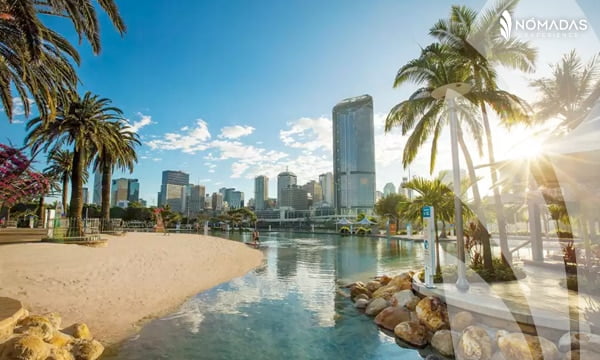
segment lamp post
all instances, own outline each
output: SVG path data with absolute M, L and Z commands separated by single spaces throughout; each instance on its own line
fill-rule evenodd
M 458 278 L 456 284 L 457 289 L 461 291 L 467 291 L 470 286 L 465 274 L 465 263 L 464 234 L 462 216 L 462 204 L 459 196 L 460 192 L 460 167 L 458 151 L 458 121 L 456 113 L 456 107 L 455 98 L 467 94 L 471 89 L 471 85 L 464 83 L 452 83 L 440 87 L 434 90 L 431 95 L 437 99 L 444 99 L 448 102 L 451 134 L 451 147 L 453 171 L 454 210 L 455 224 L 455 230 L 457 242 L 458 270 Z

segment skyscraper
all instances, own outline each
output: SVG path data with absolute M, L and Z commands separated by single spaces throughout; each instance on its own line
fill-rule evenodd
M 254 204 L 256 210 L 264 210 L 266 207 L 265 202 L 268 198 L 268 184 L 269 180 L 267 176 L 262 175 L 255 178 L 254 191 Z
M 292 184 L 282 190 L 282 195 L 280 203 L 280 207 L 290 207 L 296 210 L 308 210 L 308 195 L 307 191 L 298 185 Z
M 311 194 L 312 202 L 314 205 L 323 201 L 323 194 L 322 189 L 320 183 L 314 180 L 311 180 L 311 181 L 301 187 L 308 193 Z
M 331 206 L 334 206 L 334 196 L 333 175 L 331 172 L 329 172 L 319 175 L 319 182 L 321 186 L 322 190 L 323 198 L 324 201 Z
M 297 176 L 293 173 L 286 170 L 286 171 L 279 174 L 278 173 L 277 190 L 278 190 L 277 199 L 278 206 L 282 206 L 282 194 L 283 190 L 287 188 L 291 185 L 297 185 Z
M 84 187 L 83 190 L 83 200 L 84 204 L 89 204 L 89 191 L 87 187 Z
M 221 193 L 214 193 L 213 192 L 211 201 L 212 205 L 212 210 L 217 211 L 221 211 L 223 208 L 223 197 Z
M 385 185 L 383 191 L 383 196 L 387 196 L 391 194 L 396 194 L 396 188 L 394 184 L 390 182 Z
M 190 189 L 190 195 L 188 203 L 188 209 L 190 214 L 197 214 L 204 210 L 205 204 L 204 205 L 205 197 L 205 187 L 201 185 L 192 185 Z
M 169 205 L 172 211 L 183 212 L 185 203 L 185 188 L 189 183 L 189 174 L 179 171 L 165 170 L 162 174 L 162 180 L 159 203 L 162 206 Z
M 137 202 L 139 199 L 139 184 L 138 179 L 132 179 L 121 178 L 117 179 L 113 179 L 111 189 L 111 207 L 117 206 L 122 207 L 127 207 L 129 203 L 133 202 Z
M 335 205 L 339 214 L 356 213 L 361 210 L 372 211 L 375 201 L 375 164 L 374 141 L 373 101 L 370 95 L 364 95 L 358 97 L 346 99 L 337 104 L 333 109 L 333 147 L 334 169 L 334 189 Z
M 97 169 L 94 173 L 93 197 L 93 199 L 92 200 L 94 204 L 101 205 L 102 183 L 102 173 L 98 170 Z
M 244 207 L 244 192 L 234 190 L 229 193 L 228 194 L 229 200 L 228 202 L 230 209 L 238 209 Z

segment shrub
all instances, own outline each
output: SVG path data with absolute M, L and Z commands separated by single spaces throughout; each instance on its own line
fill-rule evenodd
M 473 266 L 467 269 L 465 275 L 470 282 L 479 282 L 481 278 L 488 283 L 510 281 L 524 278 L 526 274 L 520 267 L 516 266 L 511 267 L 504 264 L 501 258 L 493 258 L 493 270 L 491 271 L 486 270 L 482 265 L 478 266 Z M 434 283 L 440 283 L 444 282 L 447 283 L 457 282 L 458 277 L 457 265 L 448 265 L 442 267 L 442 272 L 441 276 L 438 274 L 434 275 Z M 421 281 L 424 281 L 424 270 L 418 276 Z

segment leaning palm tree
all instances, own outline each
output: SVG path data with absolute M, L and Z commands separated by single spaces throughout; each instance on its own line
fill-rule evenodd
M 482 92 L 490 92 L 487 100 L 481 99 L 477 102 L 481 112 L 482 122 L 485 132 L 497 220 L 498 224 L 502 256 L 505 262 L 511 262 L 511 256 L 508 246 L 505 218 L 500 193 L 497 185 L 498 181 L 492 134 L 488 114 L 488 106 L 500 116 L 503 125 L 511 125 L 517 123 L 526 123 L 531 120 L 529 116 L 522 116 L 529 112 L 526 103 L 513 96 L 514 101 L 520 105 L 516 112 L 509 108 L 499 107 L 500 103 L 493 99 L 498 90 L 497 77 L 494 66 L 499 65 L 528 72 L 533 71 L 537 52 L 529 43 L 511 38 L 505 40 L 500 31 L 499 20 L 504 11 L 512 12 L 520 0 L 500 0 L 494 7 L 480 14 L 465 6 L 452 6 L 449 19 L 440 19 L 430 30 L 430 34 L 438 40 L 451 47 L 454 51 L 470 69 L 474 84 Z M 512 96 L 506 92 L 503 96 Z
M 541 99 L 533 105 L 536 110 L 535 121 L 544 122 L 553 119 L 560 119 L 559 129 L 571 129 L 577 126 L 586 116 L 594 105 L 600 98 L 600 63 L 597 55 L 593 57 L 584 65 L 580 57 L 574 50 L 564 55 L 559 63 L 552 65 L 552 77 L 546 77 L 535 80 L 530 84 L 541 93 Z
M 129 127 L 123 121 L 123 117 L 118 121 L 101 123 L 101 126 L 106 127 L 106 132 L 109 136 L 99 149 L 96 149 L 96 154 L 94 165 L 95 170 L 101 171 L 102 177 L 101 210 L 101 215 L 104 225 L 110 224 L 110 188 L 112 172 L 117 168 L 123 170 L 133 171 L 134 164 L 137 162 L 137 157 L 135 147 L 140 144 L 139 137 L 136 133 L 131 131 Z M 122 115 L 120 109 L 117 114 Z
M 82 98 L 75 94 L 70 101 L 59 106 L 55 120 L 50 122 L 41 117 L 36 117 L 27 123 L 28 134 L 25 141 L 31 147 L 34 154 L 40 150 L 49 151 L 56 151 L 64 146 L 73 146 L 73 155 L 71 177 L 71 199 L 69 209 L 69 215 L 73 220 L 70 232 L 72 236 L 81 236 L 83 232 L 82 223 L 83 197 L 83 185 L 85 169 L 90 163 L 93 149 L 102 149 L 103 144 L 110 140 L 112 135 L 108 132 L 106 127 L 100 125 L 104 122 L 121 119 L 121 110 L 110 106 L 110 100 L 87 92 Z
M 49 154 L 48 159 L 49 166 L 44 169 L 44 173 L 53 178 L 58 180 L 62 184 L 60 188 L 62 191 L 62 203 L 66 213 L 67 209 L 68 193 L 68 186 L 72 172 L 73 152 L 63 149 L 59 149 Z M 83 175 L 84 177 L 84 183 L 87 179 L 89 175 L 86 168 Z

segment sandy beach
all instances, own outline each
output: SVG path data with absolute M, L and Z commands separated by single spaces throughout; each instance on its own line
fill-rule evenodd
M 82 246 L 42 243 L 7 245 L 0 247 L 0 295 L 20 299 L 32 312 L 39 313 L 54 311 L 62 315 L 64 327 L 76 322 L 85 322 L 97 338 L 107 344 L 114 344 L 134 334 L 145 321 L 167 313 L 195 294 L 236 277 L 241 276 L 262 263 L 262 253 L 243 244 L 218 238 L 198 235 L 173 234 L 169 236 L 152 233 L 130 233 L 122 237 L 102 236 L 110 240 L 106 248 L 91 248 Z

